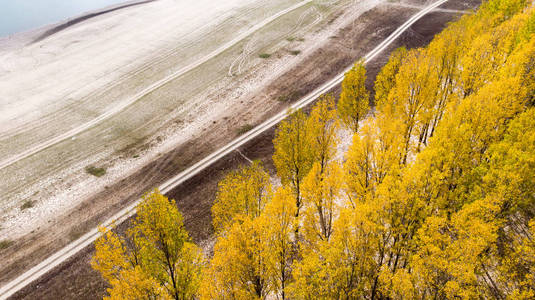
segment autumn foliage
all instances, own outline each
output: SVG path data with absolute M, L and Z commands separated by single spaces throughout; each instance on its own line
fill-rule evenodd
M 91 262 L 92 267 L 101 273 L 111 286 L 108 290 L 109 294 L 105 299 L 191 299 L 196 295 L 200 281 L 200 276 L 204 263 L 204 258 L 198 247 L 190 241 L 189 236 L 182 223 L 182 217 L 178 210 L 174 201 L 170 201 L 157 191 L 144 196 L 144 201 L 137 207 L 137 216 L 133 223 L 124 236 L 120 236 L 110 229 L 101 228 L 102 237 L 97 240 L 95 246 L 96 252 Z
M 199 276 L 202 259 L 183 231 L 179 215 L 172 210 L 162 226 L 151 223 L 150 213 L 140 213 L 134 227 L 126 233 L 128 242 L 108 230 L 98 242 L 93 264 L 110 283 L 110 298 L 139 293 L 160 297 L 217 299 L 535 299 L 535 85 L 535 12 L 529 0 L 492 0 L 483 3 L 479 10 L 452 23 L 425 48 L 395 50 L 375 81 L 375 112 L 368 112 L 369 94 L 364 85 L 365 69 L 359 62 L 346 76 L 337 108 L 333 95 L 323 95 L 308 114 L 296 111 L 279 125 L 275 135 L 273 160 L 278 178 L 270 178 L 259 161 L 231 173 L 221 182 L 212 212 L 216 241 L 213 254 Z M 173 267 L 161 262 L 163 241 L 173 252 Z M 351 146 L 343 152 L 341 132 L 351 133 Z M 177 241 L 159 240 L 155 233 L 168 230 L 168 225 L 173 228 L 166 237 Z M 180 286 L 170 273 L 176 273 L 178 280 L 190 280 Z

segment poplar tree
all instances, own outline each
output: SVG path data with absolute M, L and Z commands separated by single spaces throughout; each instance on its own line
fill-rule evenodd
M 208 266 L 203 273 L 203 278 L 200 289 L 200 299 L 262 299 L 266 297 L 270 290 L 269 286 L 268 265 L 268 251 L 265 247 L 267 237 L 262 228 L 256 219 L 246 219 L 240 223 L 236 222 L 226 231 L 224 235 L 220 235 L 214 247 L 214 254 Z
M 303 187 L 303 196 L 305 203 L 303 226 L 304 228 L 304 239 L 307 247 L 314 248 L 318 241 L 328 241 L 333 232 L 334 222 L 338 216 L 341 205 L 340 199 L 343 181 L 343 175 L 341 166 L 334 160 L 322 171 L 319 163 L 314 164 L 313 168 L 304 180 Z
M 123 238 L 110 229 L 101 228 L 102 236 L 95 242 L 95 254 L 91 261 L 91 266 L 103 276 L 111 286 L 108 290 L 109 299 L 130 299 L 134 298 L 163 299 L 191 299 L 196 295 L 200 282 L 200 276 L 204 262 L 202 254 L 198 248 L 192 243 L 187 232 L 184 227 L 181 215 L 176 206 L 174 199 L 170 201 L 157 190 L 152 193 L 146 194 L 137 208 L 137 216 L 132 225 L 127 231 Z
M 365 84 L 366 78 L 366 70 L 363 62 L 357 62 L 350 71 L 345 74 L 342 84 L 342 89 L 339 102 L 338 103 L 338 112 L 342 121 L 346 127 L 353 131 L 354 133 L 358 132 L 359 126 L 359 122 L 365 118 L 369 109 L 369 93 L 366 88 Z
M 374 84 L 375 98 L 375 105 L 381 106 L 381 103 L 387 101 L 390 92 L 396 83 L 396 76 L 407 54 L 407 48 L 401 47 L 395 50 L 391 53 L 387 64 L 383 66 L 377 76 Z
M 273 157 L 273 161 L 277 170 L 277 174 L 280 178 L 283 185 L 290 186 L 293 192 L 296 203 L 296 210 L 295 217 L 298 219 L 302 205 L 302 183 L 303 179 L 311 169 L 317 152 L 315 151 L 313 137 L 310 132 L 310 128 L 307 123 L 307 116 L 300 110 L 291 115 L 287 120 L 283 120 L 277 128 L 274 141 L 273 141 L 275 150 Z M 299 227 L 295 226 L 296 234 L 298 233 Z
M 230 172 L 218 185 L 218 192 L 212 208 L 212 221 L 215 232 L 219 233 L 230 227 L 234 221 L 241 221 L 245 218 L 255 218 L 259 216 L 267 203 L 268 203 L 272 195 L 272 190 L 269 176 L 263 168 L 261 162 L 256 161 L 248 166 L 241 166 L 238 170 Z
M 313 160 L 319 163 L 321 172 L 325 169 L 326 165 L 333 159 L 336 154 L 336 150 L 339 140 L 338 136 L 339 124 L 335 106 L 335 100 L 332 94 L 321 95 L 318 101 L 313 107 L 307 121 L 308 130 L 310 135 L 314 154 Z

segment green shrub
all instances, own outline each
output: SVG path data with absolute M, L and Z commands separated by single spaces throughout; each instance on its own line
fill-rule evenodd
M 71 229 L 68 235 L 70 240 L 73 241 L 81 237 L 84 233 L 83 229 L 80 227 L 76 227 Z
M 20 208 L 22 210 L 28 209 L 33 207 L 35 203 L 35 201 L 29 200 L 28 200 L 24 202 Z
M 10 247 L 13 243 L 13 241 L 9 240 L 3 240 L 1 241 L 0 242 L 0 250 L 6 249 L 6 248 Z
M 101 168 L 92 166 L 89 166 L 85 168 L 86 172 L 94 176 L 99 177 L 100 177 L 106 174 L 106 170 L 105 168 Z
M 290 54 L 295 55 L 297 55 L 301 53 L 301 51 L 299 50 L 292 50 L 291 49 Z
M 271 55 L 271 54 L 266 53 L 263 53 L 259 54 L 259 57 L 265 59 L 269 58 Z
M 241 135 L 249 131 L 254 128 L 254 126 L 249 124 L 246 124 L 242 126 L 238 129 L 238 132 L 237 130 L 238 135 Z
M 276 99 L 280 102 L 288 102 L 293 101 L 299 98 L 300 94 L 300 93 L 296 91 L 292 91 L 288 93 L 280 96 Z

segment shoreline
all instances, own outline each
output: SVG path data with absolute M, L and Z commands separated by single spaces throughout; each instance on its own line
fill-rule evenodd
M 159 0 L 129 0 L 80 13 L 53 23 L 45 24 L 35 28 L 21 31 L 6 35 L 7 36 L 0 36 L 0 51 L 8 51 L 41 41 L 46 38 L 69 27 L 88 20 L 92 18 L 126 8 L 158 1 Z

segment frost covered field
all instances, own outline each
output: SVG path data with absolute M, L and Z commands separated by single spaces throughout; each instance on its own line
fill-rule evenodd
M 251 84 L 244 84 L 231 92 L 215 93 L 237 79 L 246 81 L 247 72 L 265 61 L 258 54 L 288 47 L 287 37 L 304 36 L 316 31 L 326 23 L 326 15 L 351 5 L 354 13 L 361 13 L 381 2 L 377 0 L 357 1 L 239 0 L 212 1 L 205 0 L 159 0 L 102 14 L 64 28 L 49 36 L 42 35 L 54 27 L 0 41 L 0 182 L 0 233 L 1 237 L 16 238 L 52 220 L 87 197 L 156 157 L 160 146 L 174 147 L 196 136 L 204 124 L 220 118 L 222 110 L 239 109 L 234 102 L 228 102 L 252 89 Z M 107 174 L 99 178 L 89 175 L 84 169 L 89 166 L 107 168 Z M 275 71 L 283 69 L 295 56 L 289 55 L 280 59 L 270 69 Z M 29 200 L 34 207 L 21 209 Z

